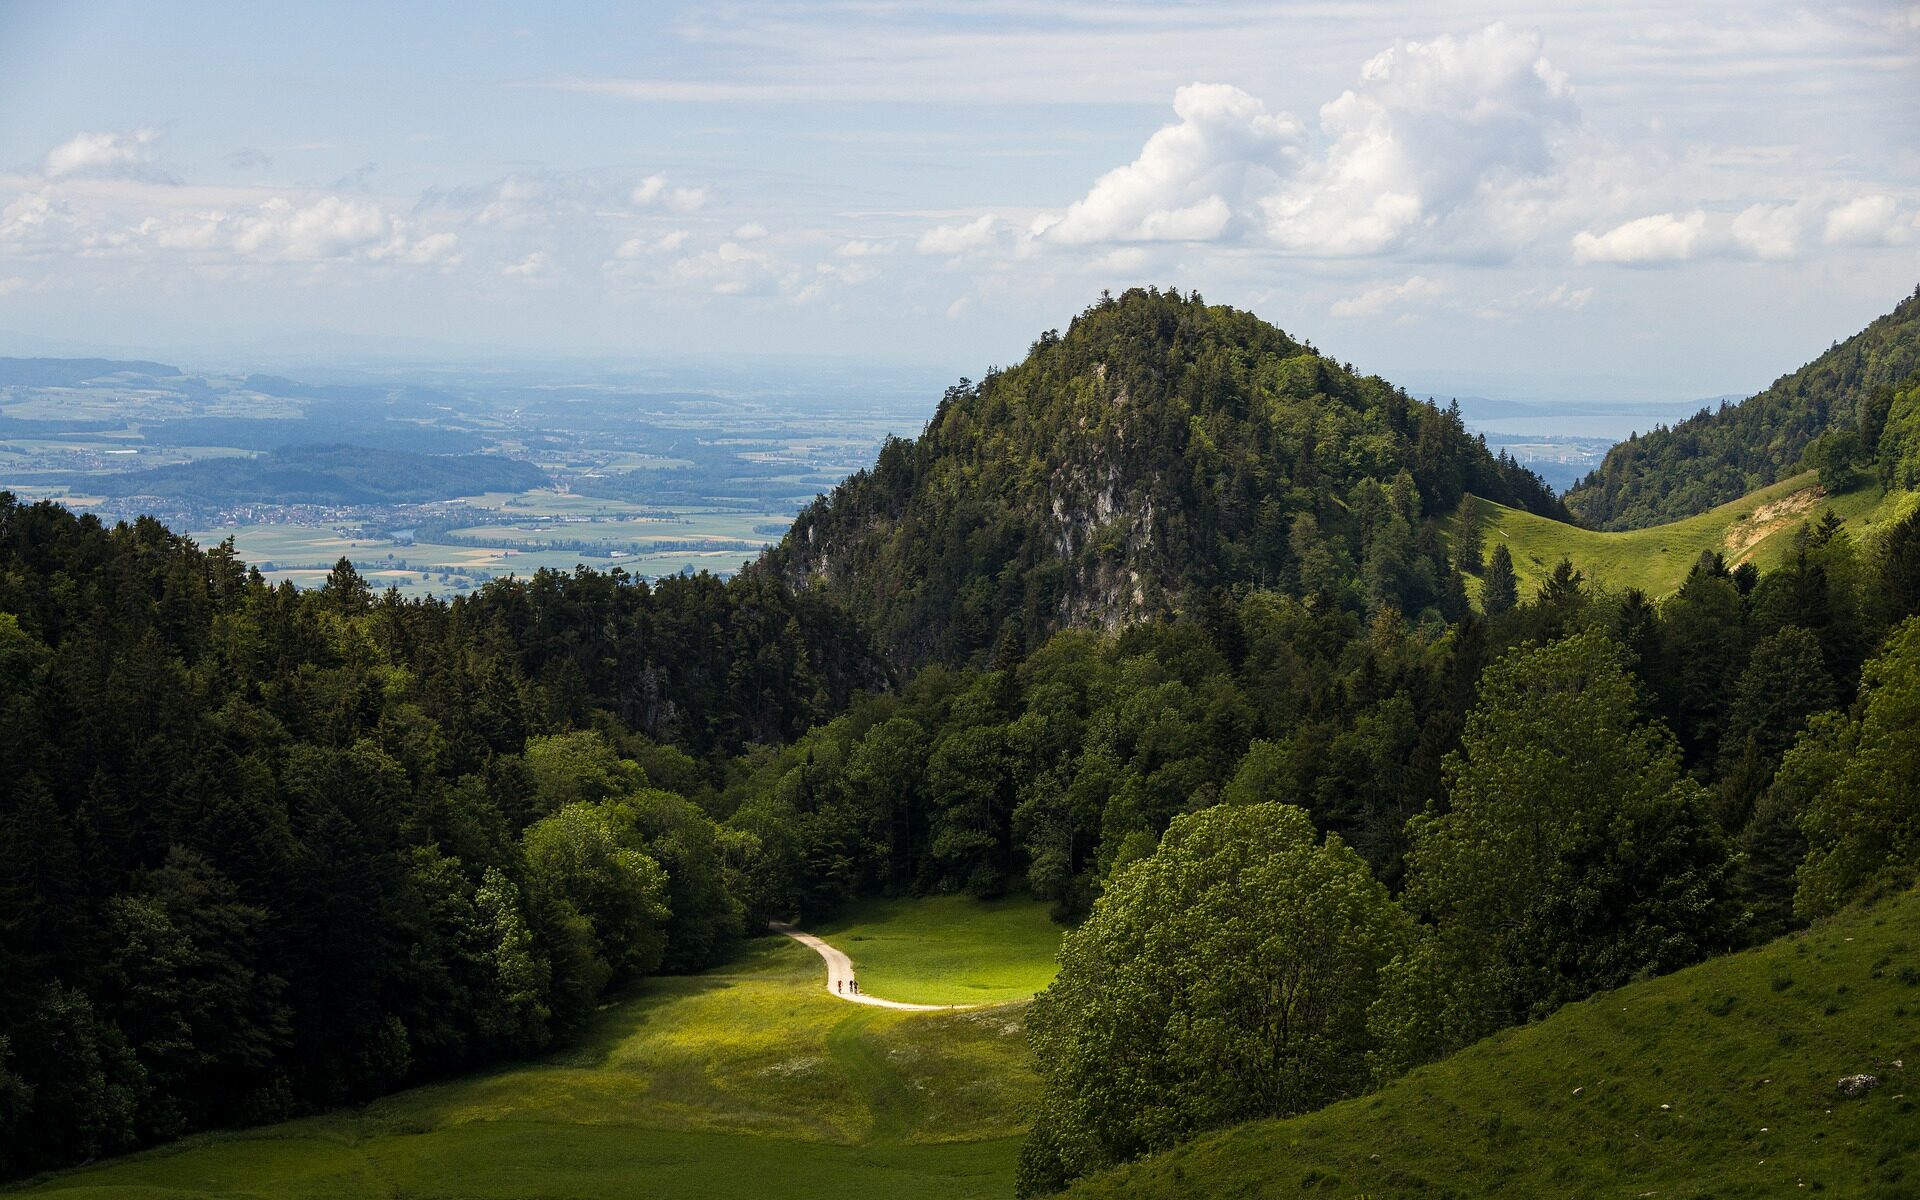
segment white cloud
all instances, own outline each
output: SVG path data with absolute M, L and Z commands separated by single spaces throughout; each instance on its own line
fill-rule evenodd
M 1496 23 L 1462 39 L 1443 35 L 1426 42 L 1401 42 L 1363 65 L 1359 85 L 1320 108 L 1321 127 L 1332 143 L 1295 183 L 1262 201 L 1270 239 L 1289 250 L 1328 254 L 1374 254 L 1399 248 L 1414 238 L 1479 242 L 1490 208 L 1514 209 L 1517 194 L 1560 183 L 1561 144 L 1579 123 L 1568 80 L 1543 57 L 1539 35 Z
M 1444 284 L 1420 275 L 1415 275 L 1402 282 L 1379 286 L 1353 297 L 1343 299 L 1335 303 L 1330 310 L 1332 315 L 1338 317 L 1365 317 L 1379 315 L 1391 309 L 1417 305 L 1419 301 L 1433 299 L 1448 291 Z
M 993 215 L 985 215 L 973 221 L 939 226 L 923 234 L 916 243 L 916 250 L 922 253 L 952 255 L 985 248 L 996 241 L 998 221 Z
M 13 292 L 24 289 L 29 286 L 29 281 L 23 277 L 17 276 L 0 278 L 0 298 Z
M 616 258 L 624 260 L 637 259 L 660 253 L 671 253 L 681 248 L 689 238 L 689 230 L 676 229 L 651 239 L 640 236 L 629 238 L 620 244 L 615 253 Z
M 50 189 L 43 188 L 36 191 L 23 193 L 12 199 L 0 213 L 0 242 L 27 244 L 42 240 L 49 227 L 56 219 L 56 209 Z
M 1192 84 L 1174 93 L 1175 122 L 1152 135 L 1134 162 L 1106 173 L 1062 214 L 1036 220 L 1028 236 L 1056 244 L 1169 241 L 1243 243 L 1309 256 L 1375 255 L 1420 246 L 1435 253 L 1506 258 L 1535 234 L 1545 200 L 1567 189 L 1571 175 L 1565 149 L 1580 123 L 1567 79 L 1545 59 L 1538 34 L 1495 24 L 1470 35 L 1396 44 L 1363 64 L 1356 85 L 1321 107 L 1317 146 L 1292 114 L 1269 112 L 1260 98 L 1225 84 Z
M 880 273 L 876 266 L 866 261 L 856 259 L 855 261 L 842 263 L 824 262 L 818 264 L 815 269 L 820 276 L 849 285 L 859 285 L 871 282 L 879 277 Z
M 1269 114 L 1260 100 L 1232 85 L 1195 83 L 1176 90 L 1173 103 L 1178 122 L 1155 132 L 1132 163 L 1105 173 L 1086 195 L 1042 231 L 1049 240 L 1070 244 L 1117 240 L 1210 241 L 1224 235 L 1247 194 L 1271 190 L 1283 172 L 1291 172 L 1304 131 L 1297 120 L 1288 114 Z
M 551 274 L 554 264 L 552 257 L 544 251 L 534 251 L 522 259 L 503 268 L 502 274 L 509 277 L 532 279 L 543 278 Z
M 1477 315 L 1487 320 L 1516 319 L 1531 313 L 1553 311 L 1576 311 L 1584 309 L 1595 293 L 1593 286 L 1576 288 L 1562 281 L 1551 288 L 1528 288 L 1505 299 L 1487 302 L 1479 307 Z
M 1752 257 L 1767 260 L 1781 260 L 1793 258 L 1798 253 L 1803 221 L 1801 206 L 1797 204 L 1762 204 L 1754 204 L 1733 217 L 1729 230 L 1733 245 L 1738 251 Z
M 1894 199 L 1883 195 L 1864 196 L 1829 207 L 1816 188 L 1813 194 L 1788 203 L 1759 202 L 1731 214 L 1695 210 L 1687 214 L 1661 213 L 1628 221 L 1602 233 L 1584 231 L 1575 235 L 1571 244 L 1575 261 L 1649 265 L 1707 259 L 1786 261 L 1802 257 L 1811 228 L 1823 226 L 1823 242 L 1836 246 L 1876 246 L 1901 243 L 1909 233 Z
M 1584 308 L 1591 299 L 1595 291 L 1594 287 L 1572 288 L 1561 282 L 1551 289 L 1538 295 L 1534 302 L 1534 307 L 1542 309 L 1559 309 L 1578 310 Z
M 423 237 L 400 248 L 392 257 L 397 261 L 413 265 L 451 264 L 458 261 L 457 249 L 458 235 L 448 232 L 440 232 Z
M 393 219 L 374 203 L 329 196 L 302 207 L 279 197 L 264 204 L 258 213 L 240 219 L 234 246 L 243 253 L 306 259 L 337 257 L 376 247 L 393 237 Z
M 659 208 L 682 214 L 690 214 L 703 208 L 710 198 L 709 190 L 701 187 L 669 187 L 665 175 L 655 174 L 646 178 L 630 190 L 629 199 L 634 206 L 641 208 Z
M 672 284 L 690 286 L 717 296 L 771 295 L 785 291 L 791 294 L 804 290 L 805 285 L 797 282 L 796 275 L 768 255 L 734 241 L 724 241 L 713 250 L 677 259 L 668 267 L 667 280 Z
M 278 195 L 250 207 L 213 209 L 183 214 L 169 213 L 144 218 L 132 231 L 147 244 L 159 249 L 224 254 L 252 262 L 309 262 L 344 258 L 417 265 L 451 262 L 459 239 L 447 231 L 413 237 L 407 223 L 370 200 L 324 195 L 310 200 Z
M 1890 196 L 1870 195 L 1860 197 L 1835 208 L 1828 214 L 1825 224 L 1823 239 L 1829 245 L 1864 246 L 1896 244 L 1904 240 L 1911 230 L 1911 223 L 1900 223 L 1896 203 Z
M 82 132 L 49 152 L 44 163 L 45 174 L 51 179 L 80 174 L 114 174 L 144 167 L 152 161 L 154 147 L 161 134 L 149 127 L 126 132 Z
M 1572 237 L 1572 248 L 1575 261 L 1581 263 L 1599 262 L 1629 265 L 1647 265 L 1683 261 L 1692 257 L 1705 232 L 1707 215 L 1699 210 L 1683 216 L 1663 213 L 1628 221 L 1602 234 L 1583 231 Z
M 843 243 L 835 252 L 840 256 L 853 258 L 879 256 L 892 253 L 893 247 L 888 244 L 876 241 L 856 239 L 852 239 Z
M 763 239 L 768 236 L 768 230 L 764 225 L 757 222 L 748 222 L 738 226 L 733 232 L 733 238 L 738 241 L 754 241 Z

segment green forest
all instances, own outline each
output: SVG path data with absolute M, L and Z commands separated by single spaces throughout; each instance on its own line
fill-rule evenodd
M 1523 590 L 1505 543 L 1484 538 L 1473 497 L 1563 517 L 1549 490 L 1441 410 L 1329 360 L 1247 314 L 1151 289 L 1103 299 L 1013 367 L 951 390 L 921 439 L 890 442 L 875 465 L 814 505 L 761 564 L 727 581 L 544 571 L 446 601 L 375 594 L 344 559 L 320 589 L 271 586 L 225 545 L 204 548 L 150 520 L 118 525 L 0 494 L 0 1014 L 0 1173 L 21 1176 L 211 1129 L 279 1121 L 567 1043 L 602 1003 L 648 978 L 727 962 L 771 918 L 824 921 L 867 897 L 1033 894 L 1067 927 L 1058 975 L 1025 1016 L 1040 1091 L 1019 1159 L 1019 1190 L 1035 1196 L 1238 1122 L 1314 1111 L 1587 996 L 1757 944 L 1915 882 L 1920 848 L 1920 513 L 1859 539 L 1832 513 L 1810 512 L 1782 565 L 1765 573 L 1704 551 L 1673 594 L 1655 597 L 1561 565 Z M 1898 394 L 1845 469 L 1874 470 L 1888 445 L 1920 447 L 1912 390 Z

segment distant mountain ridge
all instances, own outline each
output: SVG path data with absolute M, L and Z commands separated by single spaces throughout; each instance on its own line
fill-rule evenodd
M 1687 420 L 1620 442 L 1593 473 L 1566 494 L 1566 506 L 1581 522 L 1606 530 L 1642 528 L 1700 513 L 1797 472 L 1814 440 L 1835 432 L 1857 437 L 1862 459 L 1879 459 L 1881 436 L 1894 412 L 1896 396 L 1920 367 L 1920 288 L 1857 334 L 1744 401 L 1701 411 Z
M 1550 516 L 1564 512 L 1538 477 L 1465 431 L 1458 413 L 1422 403 L 1377 377 L 1363 377 L 1250 314 L 1170 291 L 1136 289 L 1085 310 L 1064 335 L 1045 333 L 1020 365 L 950 389 L 920 439 L 889 441 L 876 462 L 806 509 L 762 564 L 797 585 L 818 587 L 865 620 L 900 662 L 967 661 L 1009 637 L 1032 646 L 1062 627 L 1119 625 L 1195 606 L 1213 589 L 1238 584 L 1271 586 L 1351 604 L 1390 603 L 1411 614 L 1450 604 L 1448 566 L 1434 518 L 1451 512 L 1465 491 Z

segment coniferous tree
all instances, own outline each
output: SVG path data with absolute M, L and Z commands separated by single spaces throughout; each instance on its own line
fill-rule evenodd
M 1504 542 L 1499 542 L 1495 547 L 1488 559 L 1482 583 L 1482 609 L 1489 616 L 1499 616 L 1512 610 L 1518 602 L 1518 582 L 1513 567 L 1511 553 Z
M 1479 574 L 1483 568 L 1483 547 L 1484 535 L 1478 502 L 1470 493 L 1463 496 L 1455 512 L 1453 531 L 1454 562 L 1460 571 L 1469 574 Z

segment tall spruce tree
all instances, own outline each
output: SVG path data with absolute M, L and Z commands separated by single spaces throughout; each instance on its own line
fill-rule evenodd
M 1489 616 L 1499 616 L 1512 610 L 1518 602 L 1518 583 L 1508 547 L 1503 542 L 1497 544 L 1488 559 L 1483 579 L 1482 594 L 1482 609 Z

